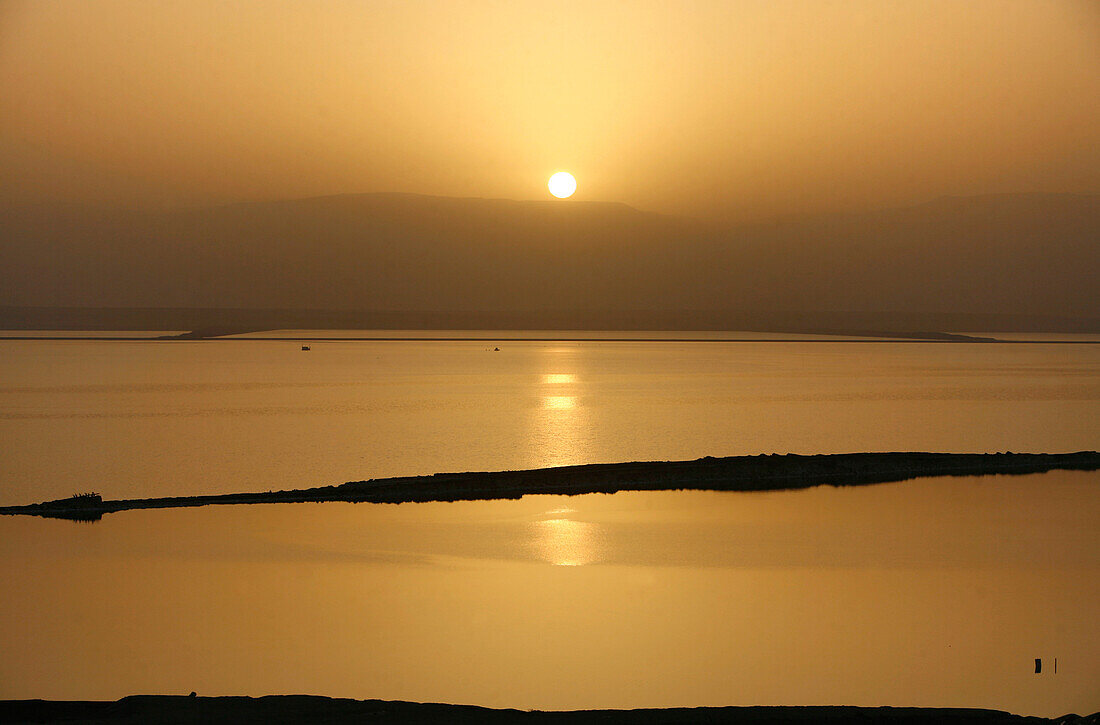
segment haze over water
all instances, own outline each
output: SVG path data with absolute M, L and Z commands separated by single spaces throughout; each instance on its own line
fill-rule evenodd
M 1100 472 L 1071 471 L 749 493 L 667 491 L 406 505 L 268 504 L 117 511 L 92 523 L 103 500 L 301 489 L 385 477 L 758 454 L 1088 452 L 1057 460 L 1087 468 L 1100 452 L 1100 3 L 1095 0 L 694 0 L 685 3 L 608 0 L 191 0 L 187 2 L 0 0 L 0 507 L 84 496 L 0 515 L 0 698 L 113 699 L 132 694 L 306 694 L 546 709 L 798 704 L 993 708 L 1043 716 L 1100 712 Z M 189 711 L 226 702 L 151 698 L 154 709 Z M 58 712 L 57 703 L 0 703 L 0 714 Z M 765 458 L 763 481 L 781 481 L 790 459 Z M 580 481 L 592 471 L 494 478 Z M 447 478 L 434 478 L 430 495 L 448 498 Z M 22 515 L 46 511 L 82 522 Z

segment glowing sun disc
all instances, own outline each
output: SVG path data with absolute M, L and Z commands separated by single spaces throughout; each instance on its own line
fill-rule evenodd
M 548 182 L 549 191 L 557 198 L 567 198 L 573 195 L 576 191 L 577 185 L 576 179 L 568 172 L 557 172 L 551 176 Z

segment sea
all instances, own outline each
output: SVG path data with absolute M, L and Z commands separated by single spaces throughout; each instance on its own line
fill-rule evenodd
M 387 505 L 334 503 L 233 506 L 121 512 L 94 523 L 0 516 L 0 699 L 112 699 L 136 693 L 309 694 L 550 709 L 822 704 L 983 707 L 1044 716 L 1100 711 L 1100 546 L 1100 473 L 1052 472 L 1022 476 L 932 478 L 869 486 L 752 493 L 683 491 L 524 497 L 519 500 Z M 152 333 L 27 333 L 0 342 L 0 505 L 24 504 L 91 491 L 118 498 L 294 489 L 388 476 L 767 453 L 833 453 L 862 451 L 1063 452 L 1100 449 L 1100 336 L 1001 336 L 1005 343 L 951 343 L 730 332 L 599 333 L 455 331 L 279 331 L 212 340 L 156 341 Z

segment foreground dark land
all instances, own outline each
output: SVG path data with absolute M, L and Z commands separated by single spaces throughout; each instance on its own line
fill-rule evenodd
M 948 725 L 1038 723 L 1099 723 L 1100 713 L 1089 716 L 1066 715 L 1056 719 L 1018 716 L 996 710 L 916 708 L 874 708 L 831 706 L 807 707 L 746 707 L 603 710 L 556 712 L 501 710 L 467 706 L 370 700 L 362 701 L 309 696 L 223 697 L 131 696 L 115 702 L 81 701 L 0 701 L 0 722 L 9 723 L 193 723 L 344 723 L 371 722 L 396 723 L 462 722 L 511 723 L 755 723 L 892 723 L 896 724 L 943 723 Z
M 811 455 L 766 455 L 700 459 L 692 461 L 597 464 L 516 471 L 453 473 L 369 480 L 301 490 L 105 501 L 97 494 L 87 494 L 32 505 L 0 507 L 0 514 L 18 514 L 84 520 L 96 520 L 104 514 L 133 509 L 189 507 L 218 504 L 325 502 L 330 501 L 389 503 L 503 499 L 532 494 L 572 495 L 623 491 L 672 490 L 762 491 L 807 488 L 820 485 L 848 486 L 900 481 L 918 477 L 1037 473 L 1053 470 L 1097 470 L 1100 466 L 1100 453 L 1090 451 L 1061 454 L 1000 453 L 994 454 L 909 453 L 862 453 Z

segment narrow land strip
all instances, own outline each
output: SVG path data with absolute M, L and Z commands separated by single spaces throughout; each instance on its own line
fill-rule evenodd
M 91 493 L 31 505 L 0 507 L 0 514 L 17 514 L 93 521 L 109 513 L 135 509 L 188 507 L 227 504 L 326 502 L 331 501 L 386 503 L 505 499 L 531 494 L 571 495 L 625 491 L 677 490 L 757 491 L 807 488 L 820 485 L 849 486 L 899 481 L 920 477 L 1035 473 L 1056 470 L 1100 470 L 1100 452 L 1085 451 L 1060 454 L 1000 453 L 974 454 L 904 452 L 807 455 L 788 454 L 705 458 L 689 461 L 596 464 L 514 471 L 453 473 L 368 480 L 308 489 L 215 495 L 119 500 L 103 500 L 99 494 Z
M 528 711 L 470 706 L 374 700 L 354 700 L 301 695 L 252 697 L 200 697 L 143 695 L 127 697 L 117 701 L 0 701 L 0 722 L 69 723 L 110 723 L 187 722 L 280 725 L 295 723 L 474 723 L 561 723 L 567 725 L 586 723 L 643 723 L 648 725 L 677 723 L 796 724 L 821 723 L 883 723 L 892 725 L 934 723 L 945 725 L 1014 725 L 1052 723 L 1083 725 L 1100 722 L 1100 713 L 1083 717 L 1068 715 L 1054 719 L 1019 716 L 996 710 L 952 708 L 811 706 L 801 707 L 731 707 L 566 711 Z

